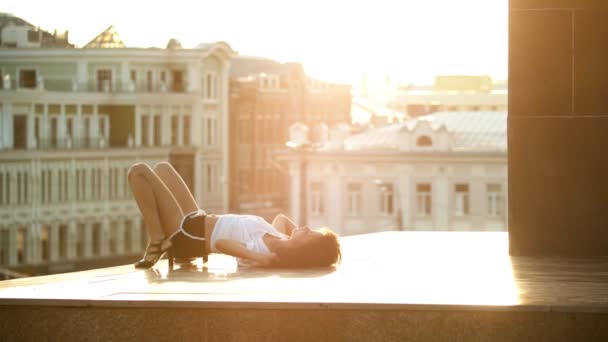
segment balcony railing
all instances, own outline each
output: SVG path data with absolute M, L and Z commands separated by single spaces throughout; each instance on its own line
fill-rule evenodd
M 107 143 L 107 139 L 99 137 L 85 137 L 83 138 L 76 138 L 78 139 L 70 138 L 42 139 L 38 140 L 37 148 L 41 149 L 66 149 L 89 148 L 110 148 L 109 143 Z
M 99 84 L 96 82 L 82 82 L 63 80 L 61 82 L 55 81 L 46 82 L 40 76 L 34 85 L 26 85 L 20 84 L 14 79 L 4 77 L 0 90 L 9 91 L 13 90 L 18 91 L 24 90 L 53 91 L 80 92 L 113 93 L 111 94 L 120 93 L 187 93 L 191 92 L 190 88 L 186 82 L 170 83 L 159 82 L 150 85 L 146 84 L 137 84 L 131 81 L 125 86 L 118 82 L 111 84 L 107 83 Z

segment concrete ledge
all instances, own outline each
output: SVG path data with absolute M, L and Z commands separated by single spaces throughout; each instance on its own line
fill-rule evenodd
M 52 336 L 51 340 L 64 341 L 125 341 L 129 340 L 172 341 L 399 341 L 410 340 L 433 341 L 599 341 L 608 339 L 608 315 L 603 313 L 529 312 L 426 311 L 374 310 L 295 310 L 287 309 L 259 310 L 147 308 L 94 308 L 1 306 L 0 311 L 0 336 L 3 341 L 43 340 Z
M 513 341 L 608 340 L 608 258 L 569 259 L 509 257 L 507 233 L 437 233 L 388 232 L 342 238 L 344 262 L 337 268 L 298 270 L 266 269 L 239 267 L 232 257 L 212 254 L 208 264 L 194 263 L 169 272 L 164 260 L 151 270 L 135 270 L 132 265 L 0 282 L 0 341 L 49 339 L 55 340 L 133 340 L 262 341 L 353 341 L 450 340 Z

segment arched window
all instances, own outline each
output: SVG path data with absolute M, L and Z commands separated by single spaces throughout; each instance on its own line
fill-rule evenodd
M 416 142 L 416 146 L 421 147 L 428 147 L 432 146 L 432 139 L 428 136 L 424 135 L 419 137 L 418 137 Z

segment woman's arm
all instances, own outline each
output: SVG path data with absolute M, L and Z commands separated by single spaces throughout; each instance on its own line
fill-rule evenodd
M 276 228 L 279 231 L 287 235 L 291 235 L 292 232 L 296 227 L 295 223 L 292 221 L 286 216 L 282 214 L 278 214 L 274 219 L 272 223 L 272 226 Z
M 248 249 L 240 242 L 235 240 L 225 239 L 218 239 L 215 244 L 215 246 L 221 253 L 230 255 L 236 257 L 243 258 L 255 261 L 257 266 L 270 266 L 277 256 L 273 253 L 269 255 L 252 251 Z

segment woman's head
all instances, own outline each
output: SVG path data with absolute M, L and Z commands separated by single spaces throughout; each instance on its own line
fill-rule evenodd
M 322 228 L 317 230 L 313 230 L 306 226 L 294 229 L 288 242 L 284 247 L 276 251 L 278 258 L 277 266 L 284 267 L 317 267 L 330 266 L 339 262 L 341 258 L 341 252 L 337 234 L 328 228 Z

